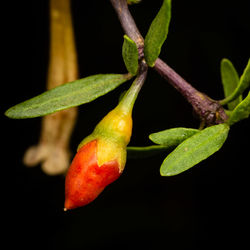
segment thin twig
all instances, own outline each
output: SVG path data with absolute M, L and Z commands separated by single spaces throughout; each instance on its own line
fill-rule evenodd
M 154 69 L 165 79 L 175 88 L 181 93 L 192 106 L 195 112 L 199 117 L 201 121 L 207 125 L 218 124 L 224 122 L 228 118 L 224 111 L 223 107 L 219 103 L 219 102 L 211 99 L 211 98 L 195 89 L 193 86 L 186 81 L 171 68 L 164 62 L 159 58 L 158 58 L 155 63 Z
M 140 33 L 131 14 L 130 14 L 126 0 L 110 0 L 111 3 L 114 9 L 115 9 L 119 19 L 122 27 L 127 35 L 138 44 L 144 45 L 143 44 L 143 38 Z
M 143 56 L 144 40 L 138 29 L 134 20 L 128 8 L 127 0 L 110 0 L 111 3 L 117 14 L 119 20 L 124 31 L 126 35 L 130 37 L 137 45 L 138 50 L 139 54 L 139 58 L 140 60 Z

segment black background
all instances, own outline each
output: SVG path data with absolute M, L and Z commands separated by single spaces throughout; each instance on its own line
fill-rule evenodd
M 8 218 L 4 231 L 9 244 L 17 243 L 21 246 L 48 249 L 200 249 L 230 246 L 235 242 L 238 246 L 247 242 L 246 233 L 248 215 L 247 204 L 249 197 L 249 179 L 247 173 L 249 166 L 249 120 L 244 120 L 231 128 L 228 139 L 220 151 L 183 174 L 172 177 L 160 177 L 159 168 L 165 156 L 164 154 L 146 159 L 128 160 L 125 170 L 120 179 L 107 188 L 94 202 L 85 207 L 66 212 L 63 211 L 64 195 L 64 176 L 46 176 L 39 167 L 27 168 L 22 164 L 22 157 L 26 149 L 38 141 L 40 128 L 40 118 L 24 120 L 11 120 L 1 115 L 2 138 L 2 206 L 2 220 Z M 246 35 L 250 32 L 249 11 L 249 1 L 189 1 L 173 0 L 171 23 L 168 38 L 162 49 L 161 58 L 195 87 L 215 99 L 223 99 L 223 93 L 220 78 L 220 60 L 225 57 L 231 59 L 240 75 L 248 62 L 250 38 Z M 1 113 L 13 105 L 43 92 L 45 88 L 48 60 L 49 33 L 48 0 L 10 1 L 11 5 L 7 7 L 8 16 L 2 22 L 7 34 L 4 39 L 8 44 L 8 59 L 4 65 L 10 70 L 2 73 L 9 79 L 2 85 Z M 80 72 L 80 77 L 101 73 L 126 73 L 121 54 L 123 32 L 109 1 L 92 1 L 72 0 L 72 6 Z M 180 126 L 187 127 L 198 127 L 198 122 L 193 116 L 191 107 L 180 94 L 151 69 L 145 84 L 137 100 L 133 114 L 134 122 L 133 134 L 130 145 L 149 145 L 148 135 L 153 132 Z M 74 153 L 79 142 L 90 133 L 99 120 L 116 105 L 120 93 L 130 85 L 128 83 L 103 97 L 79 108 L 78 121 L 71 140 L 71 148 Z M 140 5 L 129 7 L 144 37 L 150 24 L 162 2 L 143 0 Z

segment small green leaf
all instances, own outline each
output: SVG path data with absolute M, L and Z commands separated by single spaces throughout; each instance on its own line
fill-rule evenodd
M 222 59 L 221 64 L 221 76 L 224 92 L 225 97 L 227 97 L 231 94 L 233 93 L 233 92 L 237 87 L 239 83 L 239 78 L 238 74 L 233 65 L 228 59 Z M 237 99 L 230 103 L 228 103 L 228 107 L 230 111 L 231 110 L 233 109 L 241 102 L 242 98 L 240 95 Z
M 224 123 L 224 124 L 215 125 L 207 128 L 197 133 L 183 142 L 173 151 L 166 157 L 161 166 L 160 170 L 161 176 L 169 176 L 176 175 L 192 167 L 208 157 L 213 154 L 221 148 L 227 137 L 229 129 L 228 125 Z
M 166 146 L 158 145 L 150 145 L 152 146 L 138 147 L 133 147 L 131 146 L 127 147 L 127 154 L 128 158 L 132 159 L 141 158 L 145 158 L 153 156 L 159 153 L 163 152 L 167 150 L 167 148 Z
M 142 1 L 140 0 L 127 0 L 127 2 L 129 5 L 136 4 L 140 3 Z
M 250 87 L 250 60 L 249 58 L 248 63 L 241 77 L 240 78 L 240 82 L 239 86 L 241 92 L 242 91 L 241 93 L 243 93 L 244 90 Z
M 232 112 L 228 122 L 230 126 L 231 125 L 235 123 L 240 121 L 240 120 L 248 118 L 250 114 L 250 90 L 246 98 L 239 104 L 236 107 Z
M 180 128 L 174 128 L 165 130 L 160 132 L 154 133 L 149 135 L 149 139 L 155 143 L 157 144 L 161 144 L 165 146 L 170 147 L 176 146 L 178 145 L 185 140 L 200 131 L 201 130 L 196 129 L 186 128 L 178 127 Z
M 151 25 L 145 38 L 144 53 L 147 64 L 151 67 L 153 67 L 155 63 L 155 61 L 158 57 L 160 53 L 161 49 L 162 46 L 167 37 L 171 15 L 171 0 L 164 0 L 160 10 L 156 16 L 151 24 Z
M 220 101 L 221 105 L 224 105 L 234 100 L 242 94 L 246 89 L 250 87 L 250 60 L 249 58 L 248 63 L 241 77 L 240 76 L 240 81 L 237 87 L 231 95 L 224 99 L 225 100 Z
M 53 89 L 47 91 L 33 98 L 16 105 L 7 110 L 5 114 L 8 118 L 20 119 L 37 117 L 47 115 L 51 113 L 72 107 L 78 106 L 82 104 L 90 102 L 99 97 L 106 94 L 114 89 L 129 79 L 128 75 L 116 74 L 98 74 L 81 79 L 68 83 L 64 84 Z
M 124 41 L 122 49 L 122 54 L 124 62 L 128 71 L 129 72 L 133 75 L 137 75 L 136 74 L 138 70 L 138 50 L 135 42 L 132 40 L 126 35 L 124 35 Z

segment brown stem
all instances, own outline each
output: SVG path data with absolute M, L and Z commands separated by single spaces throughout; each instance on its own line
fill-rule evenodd
M 207 125 L 218 124 L 223 122 L 227 120 L 227 116 L 224 111 L 223 107 L 219 103 L 219 102 L 211 99 L 205 94 L 200 92 L 193 87 L 164 62 L 159 58 L 158 58 L 155 63 L 154 69 L 165 79 L 175 88 L 181 93 L 192 106 L 195 112 L 199 117 L 201 121 Z
M 127 0 L 110 0 L 111 3 L 117 14 L 118 18 L 125 33 L 127 35 L 137 44 L 137 46 L 139 53 L 139 58 L 140 60 L 143 56 L 144 40 L 138 29 L 134 20 L 128 8 Z
M 183 95 L 192 106 L 195 112 L 199 117 L 201 121 L 207 125 L 217 124 L 220 123 L 225 122 L 228 118 L 219 102 L 213 100 L 203 93 L 200 92 L 193 87 L 188 83 L 179 75 L 164 62 L 158 58 L 155 63 L 154 69 L 170 83 L 174 87 Z M 136 42 L 139 51 L 139 55 L 140 59 L 143 58 L 144 41 L 135 23 L 133 18 L 130 13 L 128 7 L 126 0 L 110 0 L 110 1 L 116 12 L 123 28 L 125 33 L 132 39 Z
M 64 173 L 68 168 L 70 159 L 69 142 L 72 131 L 75 123 L 77 112 L 77 108 L 72 108 L 67 110 L 61 111 L 51 115 L 45 116 L 42 120 L 42 126 L 40 140 L 38 145 L 30 147 L 24 155 L 24 163 L 28 166 L 34 166 L 40 163 L 44 172 L 51 175 L 60 174 Z M 70 0 L 50 0 L 50 57 L 47 82 L 47 89 L 53 88 L 64 83 L 72 81 L 78 78 L 77 58 L 72 23 L 70 5 Z

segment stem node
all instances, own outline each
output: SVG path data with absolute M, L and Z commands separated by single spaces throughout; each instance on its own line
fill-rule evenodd
M 164 62 L 159 58 L 158 58 L 155 63 L 154 69 L 165 79 L 178 91 L 182 94 L 187 101 L 192 105 L 194 111 L 199 118 L 204 124 L 208 126 L 225 122 L 228 118 L 220 102 L 214 100 L 202 93 L 197 90 L 187 82 Z M 144 40 L 139 31 L 132 16 L 130 14 L 126 0 L 110 0 L 111 3 L 116 12 L 119 19 L 122 27 L 127 35 L 137 44 L 138 52 L 139 52 L 140 68 L 139 70 L 143 70 L 143 67 L 147 67 L 146 63 L 144 59 Z

